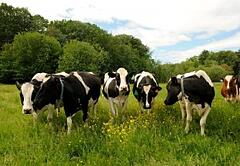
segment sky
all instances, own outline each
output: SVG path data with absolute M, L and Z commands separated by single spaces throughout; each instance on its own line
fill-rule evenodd
M 0 1 L 16 7 L 24 7 L 28 9 L 32 15 L 39 14 L 49 20 L 57 20 L 68 19 L 92 23 L 97 25 L 103 29 L 114 35 L 121 34 L 125 34 L 132 35 L 140 39 L 146 45 L 150 48 L 153 58 L 163 63 L 177 63 L 185 60 L 193 56 L 198 55 L 205 49 L 210 51 L 229 50 L 236 51 L 240 49 L 240 0 L 0 0 Z

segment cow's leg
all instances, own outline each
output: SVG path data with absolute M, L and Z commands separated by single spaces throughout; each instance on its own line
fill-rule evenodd
M 53 117 L 53 108 L 50 106 L 48 109 L 48 114 L 47 119 L 49 124 L 51 124 Z
M 83 103 L 82 107 L 83 113 L 83 120 L 85 123 L 88 117 L 88 102 L 84 103 Z
M 113 100 L 112 98 L 109 98 L 110 110 L 112 114 L 112 116 L 115 116 L 115 112 Z
M 140 100 L 139 104 L 140 110 L 141 108 L 141 113 L 145 113 L 144 112 L 143 104 Z
M 98 101 L 95 101 L 93 105 L 94 118 L 96 119 L 96 114 L 98 105 Z
M 36 124 L 36 123 L 38 116 L 36 112 L 34 111 L 33 110 L 32 115 L 34 124 Z
M 191 104 L 189 100 L 185 100 L 186 111 L 187 113 L 186 123 L 185 132 L 188 133 L 189 131 L 189 127 L 192 120 L 192 108 Z
M 72 123 L 72 116 L 68 116 L 70 117 L 67 117 L 67 134 L 70 134 L 71 133 Z
M 186 114 L 185 106 L 183 101 L 179 101 L 180 108 L 181 110 L 182 119 L 182 123 L 183 125 L 185 120 Z
M 211 109 L 211 107 L 207 104 L 205 104 L 204 112 L 203 113 L 200 120 L 201 134 L 202 136 L 205 135 L 204 129 L 205 131 L 205 126 L 207 117 Z

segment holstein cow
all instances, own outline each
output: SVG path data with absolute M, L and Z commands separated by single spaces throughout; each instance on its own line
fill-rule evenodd
M 22 113 L 25 114 L 32 114 L 34 119 L 37 119 L 37 114 L 34 110 L 32 105 L 33 103 L 34 97 L 35 99 L 36 94 L 40 88 L 41 83 L 42 83 L 44 78 L 49 74 L 46 73 L 38 73 L 34 75 L 30 82 L 26 82 L 22 84 L 21 84 L 18 82 L 16 82 L 16 85 L 20 92 L 20 97 L 22 105 Z M 61 72 L 59 73 L 54 74 L 61 77 L 65 77 L 70 75 L 64 72 Z M 51 109 L 48 109 L 49 111 L 48 118 L 49 122 L 52 118 L 52 114 Z M 56 104 L 55 102 L 55 107 L 59 108 L 58 109 L 58 113 L 60 109 L 60 107 L 57 102 Z M 44 110 L 48 108 L 46 108 L 45 106 Z
M 179 75 L 176 77 L 172 77 L 169 81 L 167 85 L 167 88 L 168 94 L 164 102 L 167 105 L 171 105 L 179 101 L 182 114 L 182 120 L 184 120 L 186 115 L 187 113 L 186 120 L 185 132 L 188 133 L 189 131 L 189 126 L 192 119 L 193 110 L 197 111 L 200 116 L 201 116 L 200 123 L 201 131 L 201 135 L 205 135 L 204 131 L 207 117 L 211 109 L 211 105 L 215 95 L 213 83 L 209 77 L 204 71 L 200 70 L 196 72 L 187 73 L 183 75 Z
M 239 87 L 240 82 L 239 81 L 239 77 L 231 75 L 227 75 L 223 80 L 222 78 L 223 84 L 221 89 L 221 93 L 223 97 L 224 97 L 226 101 L 235 101 L 239 100 L 239 91 L 240 85 Z
M 133 92 L 133 93 L 135 97 L 138 101 L 140 105 L 142 113 L 144 110 L 145 109 L 150 110 L 155 97 L 157 96 L 158 92 L 162 89 L 158 84 L 152 73 L 147 72 L 143 71 L 140 73 L 135 75 L 134 79 Z
M 130 92 L 130 89 L 128 77 L 128 72 L 127 70 L 123 68 L 119 68 L 116 72 L 110 72 L 106 73 L 104 77 L 103 92 L 105 98 L 109 100 L 110 108 L 111 111 L 113 116 L 117 115 L 118 114 L 118 110 L 116 106 L 116 105 L 124 109 L 124 107 L 126 103 L 127 98 Z
M 95 107 L 100 95 L 101 82 L 99 78 L 95 75 L 88 72 L 72 72 L 68 77 L 62 78 L 51 76 L 45 78 L 42 84 L 40 89 L 37 94 L 33 104 L 34 110 L 41 110 L 44 106 L 50 104 L 54 104 L 58 100 L 62 100 L 63 102 L 66 117 L 67 117 L 68 134 L 70 133 L 72 124 L 72 118 L 79 110 L 83 110 L 83 121 L 87 120 L 88 114 L 88 107 L 90 103 L 90 99 Z

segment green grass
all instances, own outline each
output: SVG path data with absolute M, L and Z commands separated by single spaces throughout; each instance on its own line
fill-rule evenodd
M 53 127 L 49 126 L 46 121 L 47 113 L 42 113 L 36 125 L 33 124 L 32 117 L 21 113 L 21 106 L 17 88 L 13 85 L 0 85 L 0 165 L 99 165 L 164 165 L 239 165 L 240 157 L 240 104 L 236 103 L 226 103 L 220 95 L 220 84 L 215 84 L 216 97 L 215 97 L 212 109 L 207 119 L 206 132 L 206 137 L 200 136 L 199 117 L 195 115 L 191 124 L 191 130 L 189 134 L 184 134 L 184 128 L 181 122 L 181 114 L 178 104 L 168 107 L 164 106 L 163 101 L 166 95 L 165 85 L 160 85 L 164 88 L 159 94 L 155 102 L 152 114 L 139 114 L 139 108 L 135 98 L 131 95 L 129 99 L 126 111 L 112 123 L 110 119 L 109 105 L 105 99 L 101 97 L 96 118 L 91 111 L 90 118 L 86 126 L 82 121 L 82 113 L 78 113 L 73 119 L 74 123 L 71 135 L 66 135 L 65 122 L 65 116 L 62 110 L 59 118 L 55 117 L 53 123 Z

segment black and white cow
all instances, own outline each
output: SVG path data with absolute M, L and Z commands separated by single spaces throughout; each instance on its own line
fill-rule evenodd
M 32 114 L 34 119 L 37 119 L 37 114 L 33 108 L 33 104 L 32 106 L 35 97 L 37 93 L 40 88 L 40 86 L 44 79 L 48 74 L 46 73 L 38 73 L 34 75 L 30 82 L 26 82 L 22 84 L 21 84 L 18 82 L 16 82 L 16 85 L 20 92 L 20 97 L 22 105 L 22 113 L 25 114 Z M 61 73 L 57 73 L 54 75 L 61 77 L 65 77 L 70 75 L 64 72 L 59 72 Z M 52 118 L 52 110 L 53 109 L 49 108 L 48 120 L 50 121 Z M 60 108 L 61 107 L 57 104 L 59 103 L 55 103 L 55 107 L 59 108 L 58 109 L 57 113 L 59 112 Z M 48 108 L 46 107 L 43 109 L 45 110 Z
M 87 72 L 72 72 L 68 77 L 62 78 L 51 76 L 45 78 L 42 84 L 40 89 L 37 94 L 33 104 L 34 110 L 41 110 L 44 106 L 50 104 L 54 104 L 58 100 L 62 100 L 64 106 L 65 114 L 67 118 L 68 134 L 70 133 L 72 124 L 72 118 L 79 110 L 83 110 L 83 121 L 87 120 L 88 114 L 88 108 L 91 102 L 95 106 L 98 101 L 100 95 L 101 83 L 100 79 L 95 75 L 91 73 Z
M 128 71 L 124 68 L 120 68 L 115 72 L 109 72 L 105 74 L 104 79 L 103 90 L 103 94 L 105 97 L 105 98 L 109 100 L 110 108 L 111 111 L 113 116 L 117 115 L 118 114 L 118 110 L 116 106 L 121 107 L 123 110 L 126 103 L 126 101 L 128 96 L 130 92 L 130 88 L 128 78 Z
M 162 89 L 158 84 L 155 78 L 151 73 L 144 71 L 143 71 L 140 73 L 135 75 L 134 79 L 133 92 L 133 93 L 135 97 L 138 101 L 141 108 L 141 111 L 144 111 L 144 109 L 150 110 L 155 97 L 157 96 L 158 92 Z
M 183 123 L 186 115 L 186 121 L 185 132 L 188 133 L 189 131 L 189 126 L 192 119 L 193 110 L 197 111 L 201 118 L 200 120 L 201 134 L 202 135 L 206 134 L 204 132 L 207 117 L 211 109 L 212 102 L 214 98 L 215 94 L 214 87 L 212 82 L 208 75 L 207 75 L 204 71 L 200 70 L 196 72 L 187 73 L 183 75 L 179 75 L 170 79 L 167 85 L 167 88 L 168 94 L 164 102 L 167 105 L 171 105 L 179 101 L 180 106 L 182 114 L 182 117 Z

